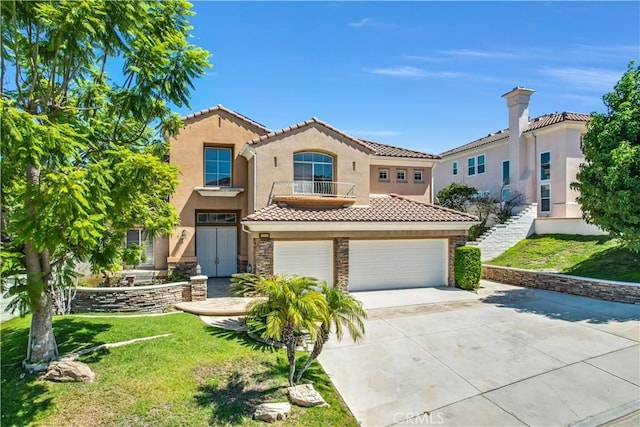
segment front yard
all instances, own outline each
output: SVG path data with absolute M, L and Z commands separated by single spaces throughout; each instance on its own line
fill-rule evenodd
M 2 425 L 67 425 L 71 426 L 104 425 L 204 426 L 211 425 L 267 425 L 251 419 L 252 407 L 262 402 L 287 401 L 286 391 L 288 367 L 285 352 L 258 345 L 243 334 L 225 331 L 208 326 L 195 316 L 182 313 L 148 317 L 63 316 L 54 318 L 54 327 L 61 354 L 95 345 L 169 333 L 171 336 L 88 354 L 78 360 L 89 364 L 96 374 L 96 381 L 90 384 L 46 382 L 28 374 L 22 378 L 20 365 L 27 347 L 29 318 L 11 320 L 0 324 L 2 365 Z M 302 382 L 311 382 L 331 406 L 322 408 L 303 408 L 292 405 L 291 415 L 283 424 L 353 426 L 357 424 L 320 366 L 314 362 Z
M 588 236 L 553 234 L 551 235 L 532 235 L 487 264 L 541 271 L 558 272 L 571 275 L 619 281 L 640 282 L 640 256 L 621 246 L 618 240 L 605 236 Z

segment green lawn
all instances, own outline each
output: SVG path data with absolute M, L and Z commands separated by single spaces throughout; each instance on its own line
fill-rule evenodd
M 640 256 L 622 247 L 617 240 L 606 236 L 586 236 L 553 234 L 551 235 L 532 235 L 487 264 L 533 270 L 558 272 L 578 276 L 630 282 L 640 282 Z
M 20 361 L 24 358 L 27 342 L 29 318 L 8 320 L 0 325 L 1 343 L 1 421 L 2 426 L 48 425 L 88 426 L 151 425 L 156 426 L 267 425 L 263 422 L 251 420 L 252 406 L 266 401 L 287 401 L 286 391 L 288 367 L 284 350 L 276 350 L 257 344 L 243 335 L 209 327 L 195 316 L 187 314 L 172 314 L 164 316 L 140 318 L 59 316 L 54 319 L 54 329 L 62 354 L 84 347 L 167 333 L 171 336 L 88 354 L 78 360 L 88 363 L 96 374 L 96 381 L 90 384 L 46 382 L 28 374 L 21 379 Z M 311 382 L 331 406 L 323 408 L 304 408 L 292 406 L 291 418 L 277 425 L 308 425 L 356 426 L 357 422 L 349 412 L 321 367 L 315 362 L 303 379 Z

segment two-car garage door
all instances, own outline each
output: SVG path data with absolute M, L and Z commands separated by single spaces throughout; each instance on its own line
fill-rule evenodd
M 447 259 L 448 243 L 447 239 L 391 239 L 387 240 L 350 240 L 349 245 L 349 291 L 412 288 L 419 287 L 442 286 L 447 285 Z
M 443 286 L 447 285 L 448 259 L 448 239 L 397 239 L 375 240 L 358 240 L 350 239 L 349 244 L 349 291 L 411 288 L 435 286 Z M 284 273 L 315 277 L 333 284 L 333 243 L 330 239 L 320 241 L 274 241 L 274 273 Z

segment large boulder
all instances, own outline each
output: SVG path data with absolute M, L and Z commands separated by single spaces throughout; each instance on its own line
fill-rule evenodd
M 60 360 L 62 361 L 58 361 L 52 362 L 47 369 L 46 373 L 44 375 L 44 379 L 52 381 L 63 382 L 93 382 L 95 379 L 95 374 L 87 364 L 81 362 Z
M 257 406 L 253 416 L 254 419 L 268 422 L 272 422 L 280 420 L 284 420 L 289 414 L 291 410 L 291 405 L 287 402 L 279 402 L 277 403 L 264 403 Z
M 288 391 L 291 402 L 299 406 L 307 407 L 318 406 L 329 406 L 326 402 L 321 396 L 314 388 L 312 384 L 303 384 L 292 387 L 288 387 Z

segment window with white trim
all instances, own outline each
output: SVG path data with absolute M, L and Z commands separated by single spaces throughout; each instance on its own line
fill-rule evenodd
M 480 174 L 484 174 L 486 169 L 485 166 L 486 157 L 484 154 L 482 155 L 477 156 L 477 173 Z
M 396 172 L 396 181 L 399 182 L 406 182 L 406 170 L 402 169 L 397 169 Z
M 510 175 L 510 165 L 509 160 L 506 160 L 502 162 L 502 183 L 504 186 L 509 185 Z
M 415 183 L 423 183 L 424 181 L 424 177 L 423 170 L 421 170 L 417 169 L 413 171 L 413 179 Z
M 468 176 L 472 176 L 475 175 L 476 171 L 475 164 L 475 157 L 470 157 L 472 158 L 468 158 Z
M 232 152 L 231 148 L 205 147 L 204 150 L 204 182 L 206 186 L 227 187 L 231 187 L 232 167 Z
M 550 179 L 550 152 L 544 152 L 540 154 L 540 179 L 541 181 L 545 181 Z
M 548 184 L 544 184 L 540 186 L 540 197 L 541 209 L 540 207 L 541 212 L 550 212 L 551 199 L 550 196 L 550 185 Z
M 127 231 L 125 241 L 126 247 L 131 247 L 135 245 L 143 247 L 143 254 L 142 258 L 139 263 L 139 265 L 153 265 L 153 241 L 152 237 L 148 236 L 142 229 L 131 229 Z
M 378 168 L 378 181 L 383 182 L 388 182 L 389 180 L 389 169 L 384 169 L 380 168 L 379 170 Z
M 457 161 L 453 161 L 452 164 L 452 175 L 458 175 L 458 163 Z

